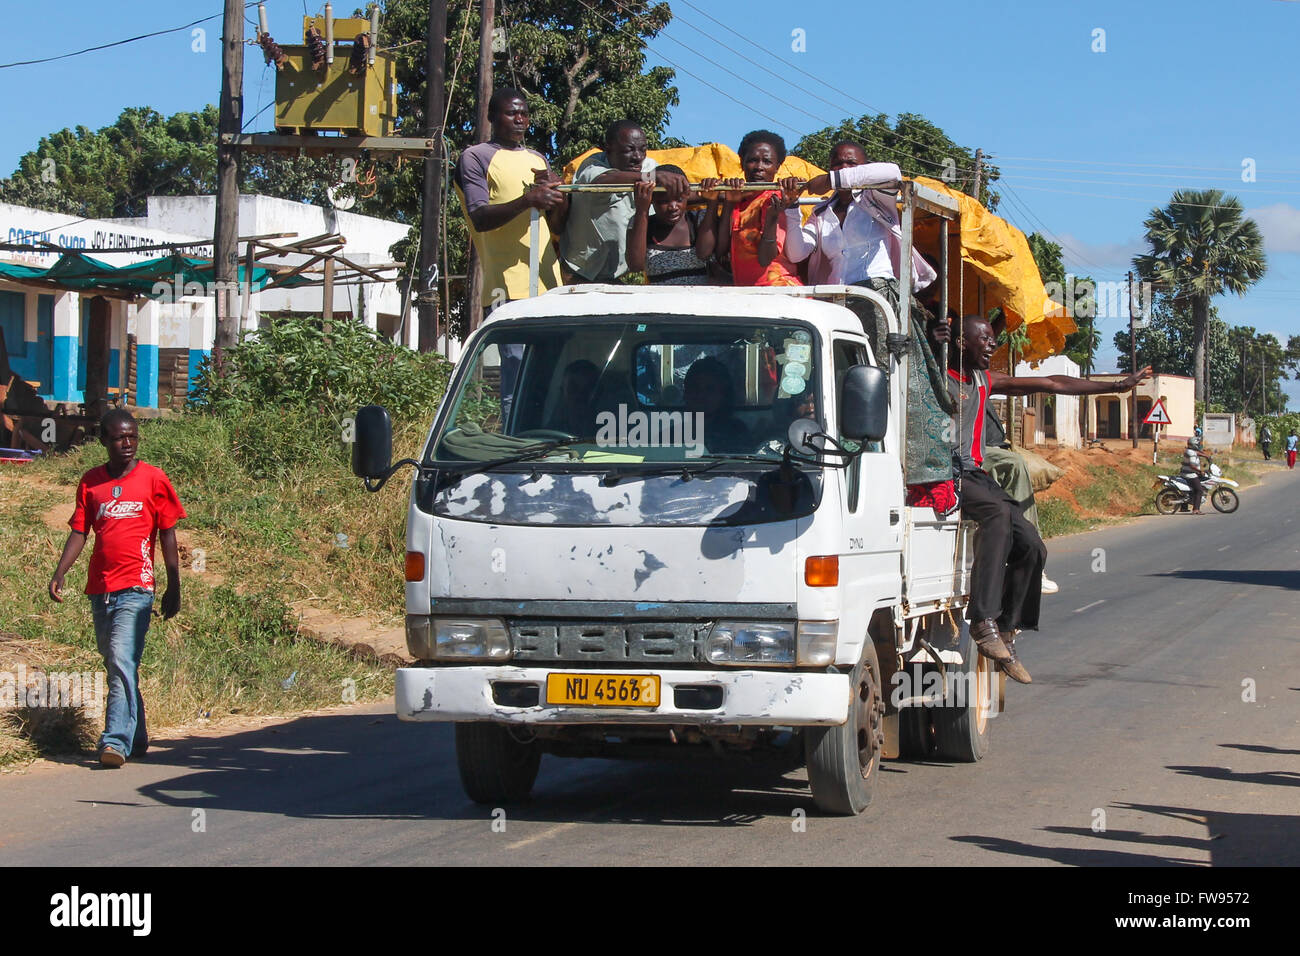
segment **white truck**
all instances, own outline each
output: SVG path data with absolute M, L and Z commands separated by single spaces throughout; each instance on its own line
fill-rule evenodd
M 973 648 L 962 614 L 969 588 L 972 524 L 903 503 L 906 354 L 875 353 L 858 317 L 844 304 L 856 296 L 882 309 L 893 332 L 906 327 L 875 291 L 843 286 L 766 289 L 582 286 L 563 288 L 498 308 L 467 343 L 418 460 L 391 465 L 391 424 L 379 405 L 359 410 L 352 468 L 374 491 L 402 464 L 415 465 L 407 526 L 406 623 L 408 649 L 417 662 L 396 672 L 396 711 L 402 721 L 454 721 L 459 774 L 472 800 L 495 805 L 529 795 L 543 754 L 590 756 L 802 746 L 814 802 L 824 812 L 854 814 L 869 804 L 881 756 L 941 754 L 946 759 L 977 761 L 987 750 L 991 717 L 1000 710 L 1002 676 Z

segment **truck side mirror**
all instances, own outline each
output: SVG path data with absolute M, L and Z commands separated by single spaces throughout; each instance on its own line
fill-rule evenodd
M 888 421 L 888 382 L 885 374 L 881 369 L 866 365 L 855 365 L 846 371 L 841 387 L 840 416 L 840 432 L 846 438 L 856 441 L 881 441 L 885 437 Z
M 370 405 L 359 409 L 356 415 L 354 442 L 352 452 L 352 472 L 358 477 L 372 479 L 384 478 L 389 472 L 392 452 L 392 426 L 389 414 L 383 406 Z

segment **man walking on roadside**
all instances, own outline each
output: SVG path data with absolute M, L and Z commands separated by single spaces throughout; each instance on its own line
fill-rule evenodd
M 1294 469 L 1297 456 L 1297 449 L 1300 444 L 1300 436 L 1297 436 L 1296 429 L 1292 428 L 1286 440 L 1286 458 L 1289 469 Z
M 62 604 L 64 576 L 78 558 L 92 529 L 95 537 L 85 590 L 91 601 L 97 646 L 109 676 L 105 728 L 100 740 L 99 760 L 106 767 L 121 767 L 128 756 L 139 758 L 149 746 L 138 672 L 154 600 L 155 581 L 153 560 L 155 543 L 160 537 L 169 582 L 161 604 L 164 619 L 171 619 L 180 609 L 179 557 L 174 525 L 187 515 L 163 470 L 135 459 L 140 437 L 135 419 L 123 409 L 113 409 L 100 422 L 100 440 L 108 452 L 108 462 L 85 473 L 78 486 L 70 533 L 48 587 L 50 598 Z
M 1260 437 L 1260 444 L 1265 462 L 1271 459 L 1271 447 L 1273 436 L 1269 426 L 1265 424 L 1262 429 Z

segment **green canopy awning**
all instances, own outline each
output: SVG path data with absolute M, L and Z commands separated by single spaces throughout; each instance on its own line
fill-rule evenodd
M 69 291 L 92 291 L 149 298 L 177 298 L 189 294 L 208 294 L 214 279 L 214 267 L 210 261 L 174 254 L 126 266 L 116 267 L 83 254 L 67 253 L 48 269 L 0 262 L 0 278 L 16 281 L 51 285 Z M 280 270 L 255 265 L 252 271 L 251 285 L 253 291 L 259 291 L 274 280 Z M 306 285 L 313 281 L 309 276 L 297 275 L 282 284 L 287 287 Z M 245 283 L 246 268 L 241 264 L 238 269 L 238 282 Z M 203 289 L 187 291 L 185 287 L 195 285 Z

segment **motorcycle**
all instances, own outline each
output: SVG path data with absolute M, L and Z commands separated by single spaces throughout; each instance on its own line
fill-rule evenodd
M 1191 487 L 1181 475 L 1158 475 L 1153 487 L 1158 489 L 1155 498 L 1155 506 L 1158 513 L 1167 515 L 1190 508 L 1192 501 Z M 1235 512 L 1240 504 L 1236 490 L 1238 483 L 1224 477 L 1218 464 L 1211 464 L 1207 475 L 1201 478 L 1204 495 L 1216 510 L 1226 514 Z

